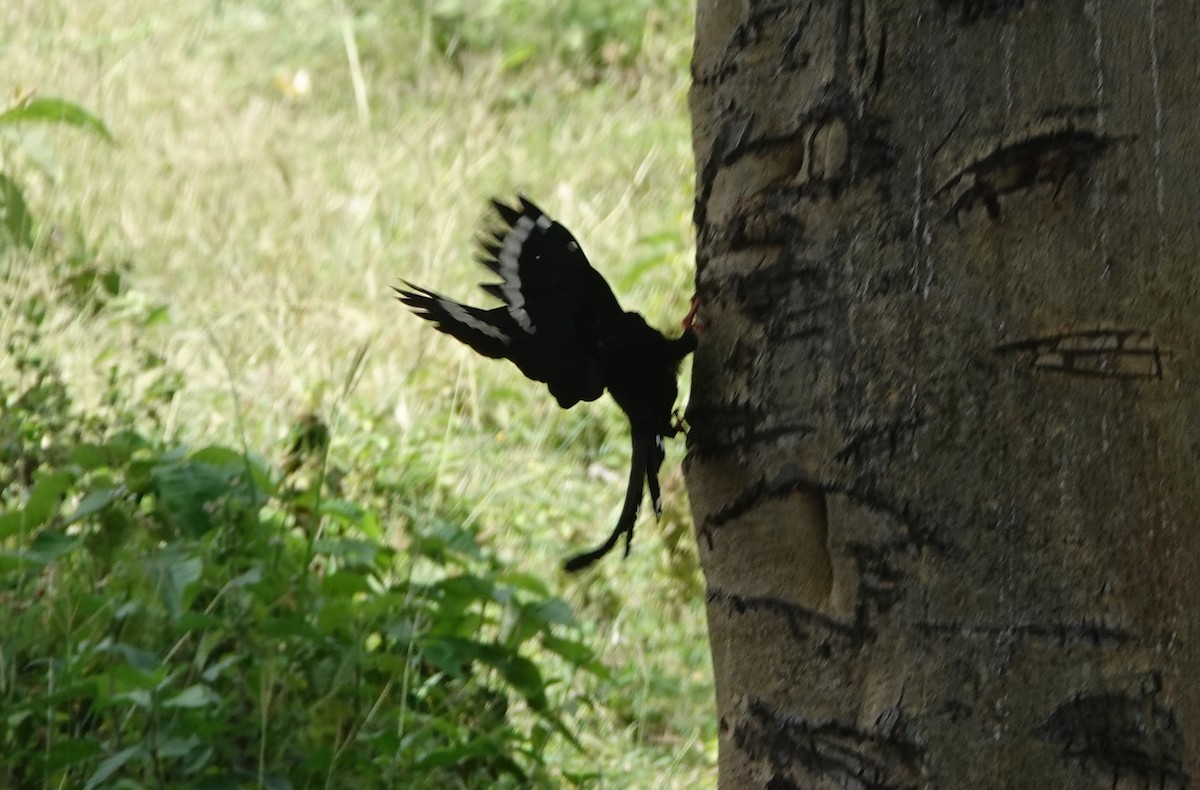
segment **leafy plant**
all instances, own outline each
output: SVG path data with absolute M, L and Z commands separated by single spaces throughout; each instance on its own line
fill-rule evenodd
M 62 99 L 36 96 L 32 90 L 17 96 L 9 107 L 0 113 L 0 251 L 8 244 L 30 249 L 34 241 L 34 219 L 30 212 L 23 188 L 11 170 L 10 160 L 23 149 L 23 137 L 17 133 L 16 126 L 34 123 L 49 123 L 71 126 L 91 132 L 111 143 L 113 138 L 103 122 L 77 104 Z
M 537 62 L 571 72 L 588 81 L 597 81 L 603 73 L 629 68 L 643 55 L 647 38 L 660 33 L 669 14 L 678 13 L 671 0 L 629 0 L 619 3 L 597 3 L 580 0 L 548 4 L 535 0 L 391 0 L 396 7 L 389 16 L 421 19 L 422 44 L 449 62 L 461 66 L 467 57 L 498 54 L 503 67 L 512 70 Z M 351 5 L 364 15 L 378 13 L 381 4 L 356 2 Z
M 174 786 L 445 785 L 461 787 L 546 785 L 554 774 L 544 755 L 556 739 L 579 747 L 562 715 L 562 673 L 607 674 L 582 639 L 569 606 L 534 577 L 508 570 L 465 529 L 466 510 L 444 496 L 431 508 L 421 476 L 375 485 L 364 503 L 346 497 L 329 461 L 331 428 L 315 413 L 298 424 L 281 468 L 247 448 L 187 445 L 164 435 L 158 413 L 173 400 L 181 381 L 162 356 L 141 345 L 111 365 L 99 408 L 80 409 L 54 358 L 44 350 L 50 304 L 67 300 L 82 314 L 145 327 L 166 318 L 164 308 L 127 309 L 119 267 L 108 267 L 96 253 L 64 255 L 56 244 L 35 244 L 25 252 L 51 273 L 49 290 L 2 280 L 9 319 L 3 326 L 14 377 L 0 380 L 0 603 L 7 615 L 0 639 L 0 780 L 3 786 Z M 66 112 L 73 105 L 26 102 L 14 118 L 47 120 L 32 110 L 82 124 L 87 116 Z
M 118 779 L 161 785 L 257 782 L 279 786 L 359 782 L 378 784 L 522 785 L 545 777 L 544 747 L 555 736 L 573 742 L 542 664 L 547 659 L 602 676 L 605 672 L 579 637 L 570 608 L 535 578 L 506 570 L 462 528 L 453 506 L 427 514 L 400 487 L 387 492 L 388 508 L 408 523 L 402 550 L 391 546 L 377 514 L 348 500 L 282 486 L 283 474 L 252 453 L 219 446 L 192 449 L 129 429 L 117 430 L 77 414 L 55 372 L 44 370 L 19 392 L 4 387 L 4 444 L 21 474 L 7 481 L 0 521 L 0 590 L 9 623 L 1 636 L 0 735 L 6 783 L 99 786 Z

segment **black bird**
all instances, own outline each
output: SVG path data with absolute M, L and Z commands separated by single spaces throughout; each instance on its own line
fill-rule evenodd
M 662 514 L 658 472 L 664 457 L 663 438 L 676 435 L 681 430 L 671 411 L 677 394 L 676 373 L 683 358 L 697 347 L 694 299 L 681 336 L 672 340 L 648 325 L 638 313 L 623 311 L 605 280 L 593 267 L 570 232 L 522 195 L 516 208 L 492 199 L 500 224 L 480 237 L 479 262 L 500 277 L 500 282 L 481 284 L 482 289 L 503 302 L 503 306 L 487 309 L 468 306 L 403 280 L 407 289 L 396 288 L 400 300 L 422 318 L 489 358 L 508 358 L 530 379 L 546 383 L 560 406 L 566 409 L 581 401 L 596 400 L 606 388 L 631 422 L 632 460 L 624 504 L 618 522 L 607 540 L 594 550 L 574 556 L 564 564 L 567 571 L 581 570 L 609 553 L 623 533 L 627 557 L 645 483 L 657 516 Z

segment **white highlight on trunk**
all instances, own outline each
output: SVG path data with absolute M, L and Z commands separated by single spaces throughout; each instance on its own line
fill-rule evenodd
M 1096 72 L 1096 132 L 1101 138 L 1105 137 L 1106 131 L 1105 100 L 1105 90 L 1103 64 L 1103 37 L 1100 0 L 1095 0 L 1085 8 L 1093 23 L 1093 54 Z M 1112 274 L 1108 251 L 1108 225 L 1105 213 L 1106 204 L 1107 186 L 1104 168 L 1100 167 L 1095 172 L 1096 188 L 1092 191 L 1095 196 L 1094 213 L 1099 231 L 1097 235 L 1098 252 L 1097 259 L 1103 262 L 1102 277 L 1106 279 Z
M 497 259 L 500 265 L 500 274 L 503 280 L 501 288 L 511 316 L 523 330 L 530 334 L 536 331 L 524 307 L 525 299 L 521 290 L 521 282 L 519 274 L 519 259 L 521 251 L 535 225 L 534 220 L 524 215 L 518 218 L 511 231 L 505 237 Z
M 1166 243 L 1166 233 L 1163 221 L 1165 217 L 1165 183 L 1162 162 L 1164 119 L 1164 113 L 1160 82 L 1160 66 L 1156 35 L 1156 12 L 1157 0 L 1150 0 L 1148 11 L 1149 43 L 1151 59 L 1151 73 L 1155 112 L 1155 132 L 1154 149 L 1155 171 L 1157 191 L 1157 209 L 1160 219 L 1159 242 L 1159 257 L 1163 256 Z
M 1003 71 L 1006 100 L 1006 109 L 1005 128 L 1012 119 L 1015 102 L 1013 88 L 1013 66 L 1015 43 L 1015 33 L 1014 26 L 1008 24 L 1003 32 L 1004 44 L 1004 64 Z
M 510 343 L 510 338 L 496 327 L 471 315 L 461 304 L 448 300 L 441 299 L 437 302 L 451 318 L 468 327 L 498 340 L 506 345 Z

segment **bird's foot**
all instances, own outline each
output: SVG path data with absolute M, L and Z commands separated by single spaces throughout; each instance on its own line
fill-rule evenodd
M 686 437 L 688 430 L 685 415 L 681 414 L 678 408 L 672 410 L 672 420 L 669 432 L 663 435 L 672 438 L 681 433 Z
M 683 328 L 687 331 L 697 332 L 706 329 L 705 324 L 696 317 L 701 304 L 699 296 L 693 296 L 690 310 L 682 321 Z

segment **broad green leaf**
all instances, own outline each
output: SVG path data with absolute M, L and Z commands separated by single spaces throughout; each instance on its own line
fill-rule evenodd
M 544 647 L 572 664 L 597 676 L 605 679 L 610 678 L 611 674 L 607 667 L 597 660 L 594 653 L 588 646 L 581 642 L 554 636 L 548 633 L 544 633 L 541 638 L 541 642 Z
M 195 684 L 185 689 L 181 692 L 168 699 L 163 703 L 164 707 L 193 708 L 209 707 L 220 702 L 220 697 L 208 686 L 201 684 Z
M 230 493 L 229 473 L 207 463 L 187 461 L 157 465 L 152 473 L 159 504 L 172 525 L 189 537 L 199 537 L 210 531 L 214 525 L 209 503 Z
M 168 758 L 176 758 L 183 757 L 204 745 L 200 739 L 193 734 L 186 737 L 171 737 L 163 739 L 158 745 L 156 750 L 157 756 Z
M 75 511 L 68 516 L 65 522 L 68 525 L 85 518 L 103 509 L 113 502 L 119 499 L 121 495 L 121 489 L 116 487 L 106 487 L 89 493 L 82 499 Z
M 529 592 L 541 597 L 548 597 L 550 592 L 544 581 L 539 577 L 533 574 L 515 571 L 508 571 L 498 575 L 498 581 Z
M 113 755 L 102 762 L 84 786 L 84 790 L 91 790 L 104 784 L 110 777 L 124 766 L 130 760 L 142 752 L 141 746 L 131 746 Z
M 259 634 L 264 637 L 281 639 L 299 637 L 314 643 L 322 643 L 326 637 L 301 616 L 293 615 L 268 617 L 258 624 Z
M 540 712 L 545 711 L 547 704 L 545 693 L 545 685 L 540 672 L 536 664 L 526 657 L 514 654 L 510 654 L 500 661 L 493 664 L 505 678 L 526 700 L 533 709 Z
M 73 551 L 81 545 L 82 541 L 79 537 L 56 531 L 42 531 L 34 539 L 30 547 L 29 554 L 32 558 L 40 560 L 43 564 L 52 562 Z
M 348 570 L 342 570 L 326 576 L 321 582 L 321 592 L 328 596 L 345 596 L 370 592 L 370 586 L 367 580 L 361 572 Z
M 0 541 L 21 531 L 24 518 L 24 514 L 22 510 L 8 510 L 10 511 L 0 512 Z
M 30 249 L 33 244 L 33 222 L 21 189 L 14 181 L 4 174 L 0 172 L 0 228 L 18 248 Z
M 22 104 L 0 113 L 0 124 L 12 124 L 24 122 L 45 122 L 65 124 L 90 131 L 100 136 L 108 142 L 113 143 L 114 139 L 105 125 L 100 119 L 77 104 L 66 100 L 49 97 L 33 97 Z
M 375 542 L 346 538 L 328 538 L 316 541 L 314 547 L 317 553 L 338 559 L 352 566 L 368 567 L 373 566 L 381 547 Z
M 531 60 L 536 53 L 536 48 L 528 44 L 523 44 L 512 47 L 505 51 L 502 63 L 502 68 L 507 71 L 512 71 L 522 66 Z
M 144 676 L 153 673 L 160 673 L 163 668 L 163 663 L 160 657 L 154 652 L 124 643 L 113 644 L 112 650 L 123 657 L 127 665 L 135 669 Z M 163 678 L 159 675 L 145 681 L 144 688 L 151 688 Z
M 526 611 L 543 623 L 560 625 L 568 627 L 576 627 L 576 622 L 570 604 L 560 598 L 549 598 L 545 600 L 529 606 Z
M 252 453 L 248 453 L 217 445 L 213 445 L 198 450 L 189 456 L 189 460 L 210 465 L 226 472 L 231 480 L 244 477 L 248 473 L 258 491 L 269 496 L 275 494 L 275 486 L 270 478 L 270 474 L 261 458 Z
M 31 529 L 49 521 L 58 511 L 65 493 L 73 482 L 73 476 L 68 470 L 60 470 L 48 473 L 39 471 L 35 475 L 35 481 L 24 508 L 26 529 Z
M 72 447 L 70 454 L 70 461 L 81 468 L 89 471 L 108 465 L 109 459 L 104 447 L 93 443 L 81 442 Z
M 186 608 L 184 598 L 190 587 L 200 579 L 203 569 L 203 561 L 198 557 L 190 557 L 176 550 L 168 550 L 144 561 L 144 567 L 148 576 L 154 580 L 161 601 L 172 619 L 178 619 Z
M 64 768 L 86 761 L 92 760 L 103 752 L 99 742 L 89 738 L 72 738 L 67 740 L 56 741 L 47 748 L 44 758 L 46 767 L 52 771 L 58 771 Z

